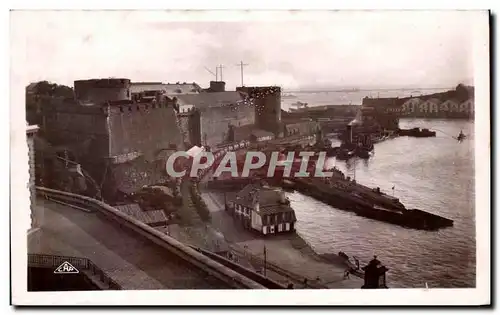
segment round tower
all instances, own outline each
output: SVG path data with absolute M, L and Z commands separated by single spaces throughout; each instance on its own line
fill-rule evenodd
M 279 133 L 281 121 L 281 88 L 277 86 L 269 86 L 267 87 L 245 87 L 237 88 L 237 90 L 245 92 L 253 102 L 255 107 L 255 125 L 260 129 L 275 133 L 275 134 Z
M 97 104 L 109 101 L 116 101 L 129 100 L 131 99 L 130 86 L 130 80 L 122 78 L 111 78 L 109 79 L 101 79 L 79 80 L 75 81 L 74 86 L 75 94 L 77 99 L 85 102 L 89 102 Z

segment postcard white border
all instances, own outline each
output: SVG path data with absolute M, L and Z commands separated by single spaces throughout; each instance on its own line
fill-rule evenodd
M 489 284 L 491 272 L 490 265 L 490 192 L 489 177 L 490 173 L 489 144 L 490 137 L 489 130 L 489 46 L 487 13 L 479 16 L 476 25 L 477 36 L 474 54 L 475 68 L 476 108 L 475 136 L 476 164 L 476 227 L 477 253 L 477 289 L 390 289 L 390 294 L 384 290 L 290 290 L 282 291 L 268 290 L 264 291 L 220 290 L 212 291 L 194 290 L 142 291 L 102 291 L 97 294 L 93 292 L 74 292 L 36 293 L 26 292 L 26 232 L 29 226 L 28 159 L 25 137 L 24 88 L 28 79 L 10 73 L 11 93 L 9 101 L 11 128 L 11 154 L 12 172 L 11 177 L 12 297 L 12 302 L 17 305 L 33 304 L 38 305 L 73 305 L 82 304 L 105 305 L 240 305 L 274 305 L 281 302 L 287 305 L 389 305 L 423 304 L 432 305 L 457 305 L 484 304 L 489 302 L 490 292 Z M 61 7 L 52 1 L 40 3 L 30 1 L 29 7 L 35 6 L 48 8 Z M 359 2 L 349 1 L 348 8 L 361 8 Z M 389 1 L 384 8 L 397 8 L 398 3 Z M 211 13 L 211 18 L 220 18 L 222 13 Z M 142 5 L 151 8 L 151 2 L 141 1 Z M 287 1 L 284 8 L 289 8 L 294 4 Z M 130 2 L 125 1 L 122 6 L 130 6 Z M 228 12 L 224 12 L 223 16 L 228 16 Z M 89 5 L 89 0 L 82 5 Z M 231 20 L 237 16 L 232 14 Z M 136 2 L 131 5 L 137 7 Z M 258 15 L 265 16 L 265 12 Z

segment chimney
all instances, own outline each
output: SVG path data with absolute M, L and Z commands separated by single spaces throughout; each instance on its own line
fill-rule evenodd
M 225 82 L 223 81 L 210 81 L 210 92 L 224 92 L 225 90 Z

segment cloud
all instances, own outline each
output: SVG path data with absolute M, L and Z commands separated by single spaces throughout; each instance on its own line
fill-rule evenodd
M 73 80 L 94 77 L 128 77 L 135 81 L 196 81 L 206 86 L 213 77 L 204 67 L 215 69 L 215 65 L 224 64 L 223 75 L 228 87 L 233 88 L 241 82 L 240 69 L 236 64 L 242 61 L 249 64 L 245 67 L 244 78 L 246 84 L 275 84 L 287 87 L 308 86 L 319 84 L 326 86 L 450 86 L 472 78 L 473 24 L 479 13 L 463 11 L 428 11 L 345 12 L 249 14 L 237 13 L 214 16 L 197 12 L 183 15 L 175 12 L 128 11 L 124 12 L 112 11 L 16 11 L 11 14 L 11 55 L 13 75 L 31 81 L 46 79 L 71 85 Z M 221 18 L 232 21 L 218 22 Z

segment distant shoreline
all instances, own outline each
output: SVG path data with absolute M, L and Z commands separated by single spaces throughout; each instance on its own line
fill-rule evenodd
M 419 91 L 442 90 L 453 90 L 455 87 L 449 87 L 427 88 L 420 88 L 417 87 L 413 88 L 342 88 L 320 89 L 309 88 L 301 89 L 282 89 L 282 92 L 287 93 L 318 93 L 339 92 L 349 93 L 356 92 L 379 91 Z

